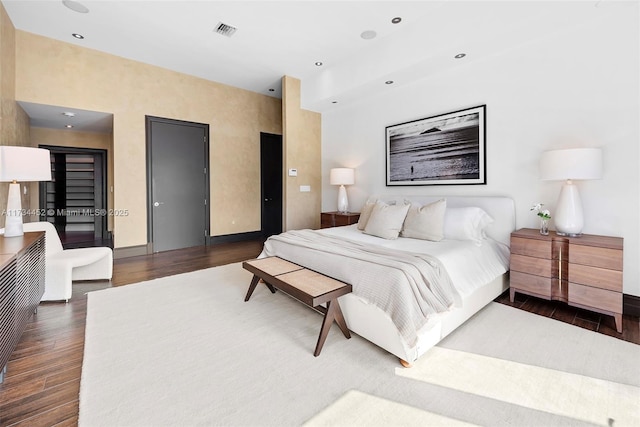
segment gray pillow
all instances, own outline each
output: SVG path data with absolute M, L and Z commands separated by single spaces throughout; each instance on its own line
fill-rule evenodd
M 389 205 L 379 200 L 373 207 L 371 214 L 365 226 L 364 233 L 387 239 L 396 239 L 401 231 L 408 210 L 410 206 L 409 204 L 395 205 Z
M 375 202 L 371 202 L 367 201 L 361 210 L 360 215 L 358 222 L 357 227 L 360 230 L 364 230 L 369 219 L 374 206 L 375 206 Z
M 435 202 L 422 206 L 412 204 L 408 211 L 401 233 L 401 237 L 406 237 L 434 241 L 439 241 L 443 239 L 444 235 L 444 220 L 446 208 L 446 200 L 442 199 Z

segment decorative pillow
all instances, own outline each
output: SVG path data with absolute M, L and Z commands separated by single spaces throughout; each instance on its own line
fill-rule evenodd
M 485 237 L 484 229 L 495 221 L 480 207 L 465 207 L 463 208 L 450 208 L 446 209 L 444 220 L 444 238 L 455 240 L 469 240 L 474 241 L 477 245 L 481 245 L 482 241 Z
M 396 239 L 401 230 L 410 205 L 389 205 L 379 200 L 373 207 L 371 214 L 365 226 L 364 233 L 387 239 Z
M 364 230 L 369 219 L 374 206 L 375 206 L 376 202 L 374 200 L 373 202 L 367 201 L 361 210 L 359 219 L 357 224 L 357 228 L 360 230 Z
M 446 200 L 442 199 L 435 202 L 422 206 L 413 204 L 409 207 L 400 236 L 405 237 L 435 241 L 439 241 L 443 239 L 444 235 L 444 220 L 446 208 Z

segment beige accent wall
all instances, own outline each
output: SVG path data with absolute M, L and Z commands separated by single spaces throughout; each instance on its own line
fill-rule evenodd
M 113 208 L 129 210 L 129 216 L 114 218 L 113 226 L 115 246 L 120 248 L 147 244 L 145 115 L 202 123 L 210 125 L 211 221 L 211 236 L 255 231 L 261 229 L 260 206 L 259 161 L 260 132 L 282 134 L 282 107 L 279 99 L 228 86 L 21 31 L 16 31 L 16 79 L 15 100 L 104 112 L 113 114 Z
M 283 117 L 283 135 L 285 179 L 285 216 L 284 221 L 286 230 L 309 228 L 316 229 L 320 227 L 321 193 L 321 114 L 300 108 L 301 81 L 292 77 L 284 76 L 282 85 L 283 99 L 282 103 Z M 297 169 L 297 177 L 288 176 L 287 171 L 292 168 Z M 300 186 L 310 186 L 311 192 L 300 192 Z
M 84 148 L 106 150 L 107 154 L 107 209 L 113 209 L 113 194 L 110 190 L 113 186 L 113 138 L 112 134 L 73 131 L 67 130 L 31 127 L 30 132 L 30 137 L 31 145 L 35 147 L 42 145 L 77 148 Z M 32 205 L 39 206 L 39 197 L 36 191 L 34 196 L 32 192 Z M 108 217 L 108 229 L 113 231 L 113 216 Z
M 6 145 L 29 146 L 29 119 L 23 109 L 16 103 L 15 90 L 15 64 L 16 60 L 15 47 L 15 29 L 2 5 L 0 3 L 0 145 Z M 31 204 L 31 194 L 37 194 L 38 183 L 21 183 L 22 209 L 38 208 Z M 0 183 L 0 212 L 5 212 L 8 192 L 9 183 Z M 3 213 L 0 217 L 0 227 L 4 227 L 5 216 Z M 24 218 L 25 223 L 30 219 Z

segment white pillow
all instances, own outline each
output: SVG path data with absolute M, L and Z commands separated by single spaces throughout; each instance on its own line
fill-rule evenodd
M 371 214 L 365 226 L 364 233 L 387 239 L 396 239 L 401 231 L 408 210 L 410 206 L 409 204 L 397 205 L 389 205 L 379 200 L 373 207 Z
M 444 235 L 444 220 L 446 208 L 446 200 L 442 199 L 435 202 L 422 206 L 412 204 L 409 209 L 400 235 L 404 237 L 435 241 L 439 241 L 443 239 Z
M 357 228 L 360 230 L 364 230 L 369 219 L 374 206 L 375 206 L 375 201 L 373 202 L 367 201 L 361 210 L 359 219 L 357 224 Z
M 486 236 L 484 230 L 488 226 L 494 222 L 494 221 L 484 210 L 478 207 L 466 207 L 462 208 L 447 208 L 445 213 L 444 222 L 444 238 L 455 240 L 470 240 L 475 242 L 478 246 L 481 245 L 482 241 Z

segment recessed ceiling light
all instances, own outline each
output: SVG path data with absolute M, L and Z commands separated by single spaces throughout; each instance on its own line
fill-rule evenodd
M 394 24 L 397 24 L 401 22 L 402 20 L 402 18 L 400 17 L 395 17 L 390 21 Z
M 369 40 L 374 38 L 378 35 L 377 34 L 375 31 L 371 30 L 369 30 L 362 32 L 361 35 L 360 35 L 362 39 Z
M 385 84 L 389 85 L 394 83 L 394 81 L 392 80 L 387 80 L 389 81 L 385 81 Z
M 453 58 L 459 59 L 463 58 L 467 55 L 464 53 L 460 53 L 454 56 L 456 57 Z
M 72 128 L 75 126 L 68 124 L 67 123 L 66 128 Z
M 318 66 L 322 66 L 324 64 L 320 61 L 318 61 L 314 63 L 316 64 L 314 65 Z
M 72 36 L 77 39 L 84 39 L 84 36 L 80 34 L 76 33 L 73 33 Z
M 76 12 L 81 13 L 87 13 L 90 11 L 87 7 L 80 3 L 75 1 L 69 0 L 63 0 L 62 3 L 68 8 Z
M 61 114 L 67 117 L 75 117 L 75 113 L 71 112 L 64 112 Z

